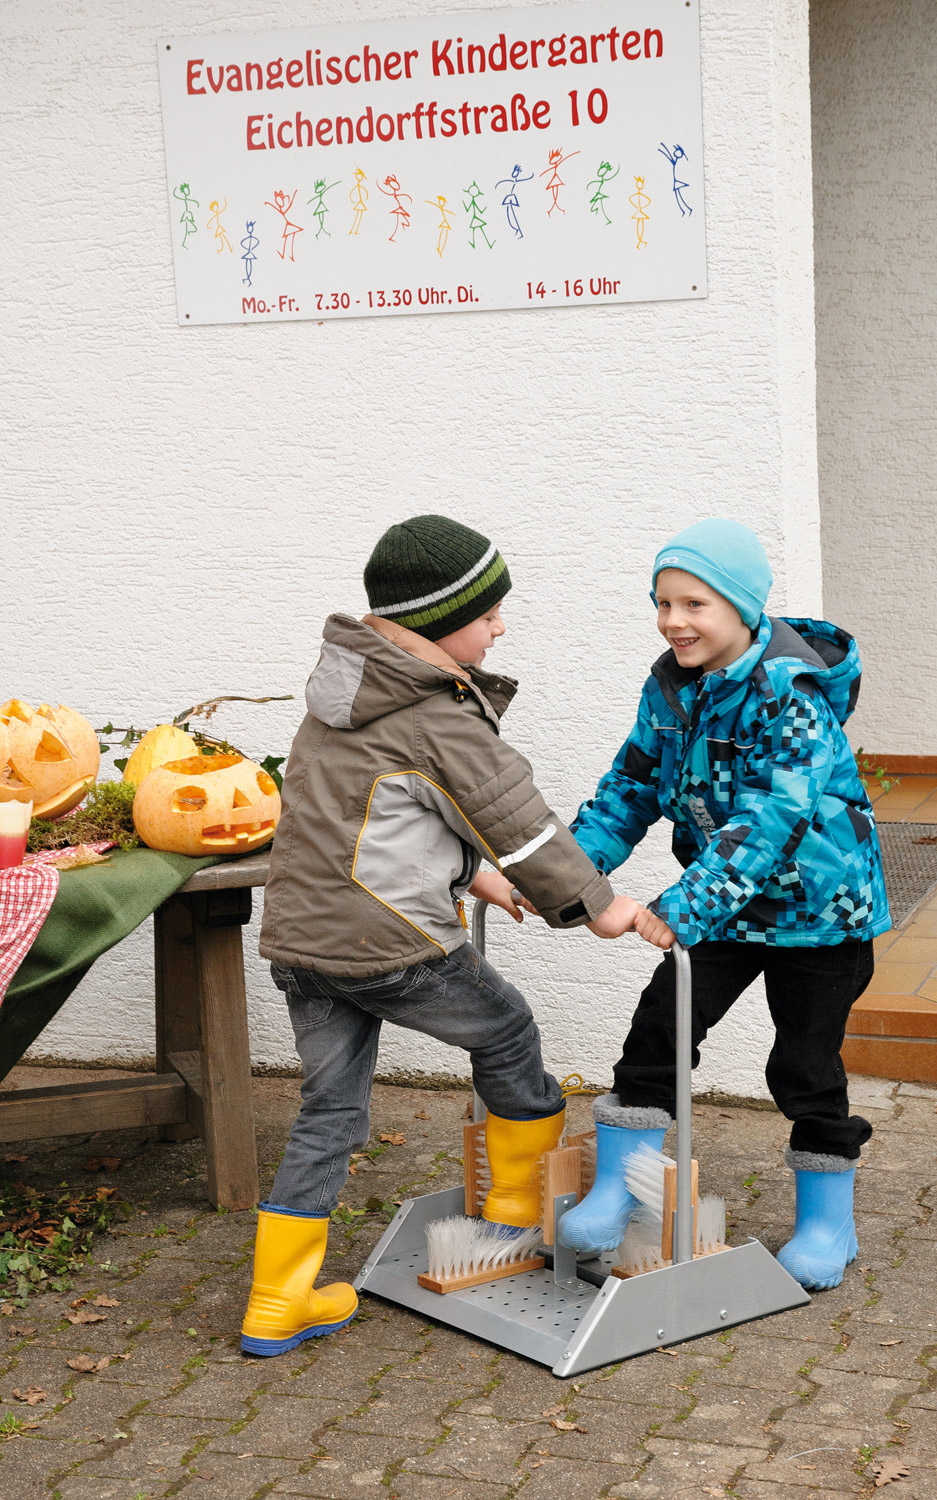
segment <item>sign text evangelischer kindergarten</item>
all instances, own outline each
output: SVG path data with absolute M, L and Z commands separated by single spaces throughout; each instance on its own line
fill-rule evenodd
M 264 32 L 176 38 L 158 44 L 173 250 L 180 322 L 202 323 L 437 312 L 704 297 L 705 245 L 697 0 L 588 0 L 573 4 Z

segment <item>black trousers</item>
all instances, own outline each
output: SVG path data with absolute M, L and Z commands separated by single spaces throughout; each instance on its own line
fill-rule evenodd
M 864 1118 L 849 1115 L 846 1074 L 840 1057 L 850 1007 L 869 985 L 874 969 L 872 941 L 848 941 L 832 947 L 790 948 L 711 940 L 691 947 L 693 1068 L 699 1065 L 699 1044 L 758 975 L 763 973 L 768 1006 L 776 1035 L 765 1069 L 766 1082 L 779 1109 L 793 1124 L 790 1141 L 793 1150 L 858 1158 L 861 1147 L 873 1130 Z M 675 963 L 668 952 L 642 995 L 614 1072 L 614 1090 L 623 1105 L 660 1107 L 675 1115 Z

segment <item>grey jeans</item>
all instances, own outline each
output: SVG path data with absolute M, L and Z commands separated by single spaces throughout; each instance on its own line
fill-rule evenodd
M 465 1049 L 470 1053 L 474 1086 L 491 1112 L 504 1118 L 533 1119 L 555 1114 L 564 1103 L 559 1083 L 543 1069 L 539 1032 L 527 1002 L 468 942 L 448 956 L 394 972 L 362 978 L 337 977 L 302 968 L 271 967 L 275 984 L 285 992 L 304 1076 L 301 1108 L 293 1128 L 268 1201 L 301 1214 L 325 1216 L 335 1208 L 347 1177 L 350 1153 L 366 1144 L 370 1134 L 369 1105 L 381 1023 L 385 1020 Z

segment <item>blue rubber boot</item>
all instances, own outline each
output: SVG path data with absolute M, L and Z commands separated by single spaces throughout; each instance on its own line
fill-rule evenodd
M 786 1152 L 787 1163 L 795 1170 L 796 1190 L 796 1214 L 794 1235 L 777 1254 L 778 1262 L 807 1290 L 835 1288 L 842 1281 L 845 1268 L 859 1253 L 853 1214 L 855 1164 L 840 1157 L 793 1151 Z
M 595 1182 L 582 1202 L 563 1215 L 557 1228 L 558 1237 L 564 1245 L 587 1255 L 614 1249 L 620 1244 L 637 1201 L 624 1184 L 625 1162 L 637 1148 L 645 1143 L 659 1150 L 671 1120 L 669 1113 L 663 1109 L 621 1106 L 616 1095 L 604 1095 L 594 1102 L 597 1147 Z

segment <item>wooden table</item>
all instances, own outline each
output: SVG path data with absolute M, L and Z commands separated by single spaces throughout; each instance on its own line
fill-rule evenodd
M 243 1209 L 257 1203 L 259 1188 L 251 1091 L 251 1074 L 241 928 L 251 919 L 251 887 L 265 885 L 269 870 L 268 851 L 202 869 L 154 913 L 156 1074 L 107 1081 L 0 1092 L 0 1142 L 157 1125 L 163 1139 L 178 1141 L 200 1136 L 206 1147 L 209 1200 L 218 1207 Z

